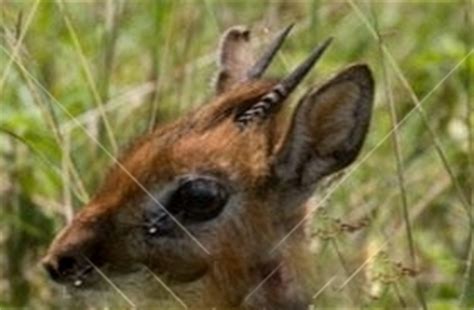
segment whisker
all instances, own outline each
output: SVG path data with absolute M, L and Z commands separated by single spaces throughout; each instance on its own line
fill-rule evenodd
M 145 269 L 152 274 L 153 278 L 172 296 L 178 303 L 186 309 L 188 309 L 188 307 L 184 302 L 184 301 L 177 296 L 170 287 L 163 282 L 148 266 L 144 265 Z
M 138 308 L 136 306 L 131 300 L 114 282 L 97 266 L 87 257 L 85 255 L 84 257 L 88 262 L 101 277 L 119 294 L 133 309 L 134 309 Z

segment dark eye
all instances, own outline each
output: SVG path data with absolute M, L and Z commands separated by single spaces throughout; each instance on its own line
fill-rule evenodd
M 221 212 L 227 201 L 229 196 L 226 188 L 215 180 L 202 178 L 185 181 L 173 194 L 168 205 L 170 212 L 177 214 L 182 212 L 187 219 L 198 221 L 204 221 L 216 217 Z

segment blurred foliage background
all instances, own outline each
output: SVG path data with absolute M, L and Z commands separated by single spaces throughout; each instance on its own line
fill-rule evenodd
M 276 31 L 295 21 L 297 25 L 270 70 L 270 75 L 284 74 L 302 59 L 314 45 L 330 35 L 335 37 L 334 43 L 305 83 L 319 83 L 351 62 L 368 62 L 374 71 L 377 86 L 375 110 L 368 140 L 356 164 L 324 184 L 315 194 L 316 215 L 312 224 L 313 234 L 314 268 L 319 272 L 313 299 L 315 307 L 373 308 L 418 307 L 425 302 L 431 310 L 474 306 L 473 217 L 474 152 L 473 147 L 473 1 L 422 2 L 296 1 L 122 1 L 22 1 L 0 0 L 0 188 L 0 307 L 52 308 L 64 305 L 65 294 L 48 280 L 38 263 L 54 235 L 93 194 L 113 156 L 134 137 L 158 124 L 173 119 L 212 95 L 209 85 L 215 69 L 215 54 L 218 36 L 229 26 L 241 23 L 252 27 L 257 48 L 267 43 Z M 98 307 L 98 299 L 88 299 L 87 307 Z

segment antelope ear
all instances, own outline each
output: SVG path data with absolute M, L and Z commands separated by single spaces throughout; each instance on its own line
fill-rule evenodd
M 222 36 L 220 42 L 218 61 L 219 70 L 214 85 L 216 93 L 219 94 L 229 89 L 236 84 L 244 79 L 248 70 L 254 62 L 254 58 L 250 44 L 250 32 L 245 26 L 235 26 L 228 29 Z
M 322 177 L 344 168 L 355 160 L 363 144 L 369 126 L 374 96 L 374 83 L 370 69 L 365 65 L 354 65 L 344 70 L 331 80 L 315 91 L 311 91 L 303 97 L 298 106 L 287 134 L 283 143 L 276 153 L 273 167 L 278 181 L 287 186 L 305 186 L 314 184 Z

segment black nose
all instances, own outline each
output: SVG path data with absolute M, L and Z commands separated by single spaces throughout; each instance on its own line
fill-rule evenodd
M 69 255 L 59 255 L 61 256 L 48 255 L 42 262 L 43 266 L 51 278 L 55 281 L 60 281 L 69 275 L 71 275 L 79 269 L 79 260 L 73 256 Z

